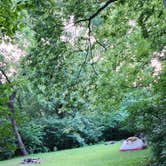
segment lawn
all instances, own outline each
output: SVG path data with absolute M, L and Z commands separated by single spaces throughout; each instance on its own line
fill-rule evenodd
M 121 144 L 117 143 L 113 145 L 102 145 L 104 144 L 90 146 L 74 149 L 55 152 L 49 153 L 45 153 L 33 155 L 29 156 L 32 157 L 40 157 L 41 161 L 41 162 L 40 166 L 143 166 L 150 153 L 149 154 L 149 150 L 145 150 L 128 152 L 119 152 L 119 147 L 120 145 Z M 14 159 L 3 161 L 0 162 L 0 166 L 18 166 L 22 158 L 14 158 Z M 26 165 L 33 166 L 37 166 L 40 164 L 28 164 Z

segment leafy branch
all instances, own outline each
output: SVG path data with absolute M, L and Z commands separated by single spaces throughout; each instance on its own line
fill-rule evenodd
M 79 77 L 82 70 L 82 67 L 86 64 L 88 55 L 88 51 L 89 52 L 91 59 L 92 57 L 92 50 L 91 35 L 92 30 L 91 27 L 91 23 L 92 19 L 96 17 L 98 15 L 107 7 L 112 3 L 118 0 L 109 0 L 101 7 L 93 14 L 88 18 L 82 19 L 75 22 L 75 25 L 80 23 L 83 22 L 88 22 L 88 40 L 89 46 L 87 50 L 87 53 L 85 59 L 81 65 L 81 67 L 79 71 L 78 77 Z M 101 43 L 97 40 L 96 39 L 96 43 L 97 43 L 101 46 L 106 50 L 106 47 Z M 94 64 L 92 64 L 92 68 L 95 74 L 98 75 L 98 74 L 95 68 Z

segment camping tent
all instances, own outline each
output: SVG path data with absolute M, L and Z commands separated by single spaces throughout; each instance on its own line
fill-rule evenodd
M 131 137 L 129 138 L 123 142 L 120 148 L 120 151 L 124 151 L 135 150 L 140 150 L 144 149 L 144 144 L 142 140 L 136 137 Z M 132 138 L 134 139 L 131 139 Z

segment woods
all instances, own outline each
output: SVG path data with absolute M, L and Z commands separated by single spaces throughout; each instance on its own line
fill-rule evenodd
M 136 0 L 106 0 L 101 1 L 97 0 L 82 1 L 76 0 L 49 0 L 45 1 L 35 0 L 0 0 L 0 13 L 0 101 L 0 160 L 11 158 L 15 156 L 24 155 L 35 153 L 54 151 L 94 144 L 104 141 L 125 139 L 130 136 L 142 133 L 146 136 L 153 155 L 149 160 L 151 165 L 162 166 L 166 164 L 166 56 L 166 9 L 164 5 L 164 1 L 156 0 Z

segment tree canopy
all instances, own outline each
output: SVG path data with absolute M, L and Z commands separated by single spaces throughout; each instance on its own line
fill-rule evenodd
M 136 0 L 86 0 L 82 1 L 78 0 L 49 0 L 45 1 L 35 0 L 25 1 L 13 0 L 1 0 L 0 29 L 1 43 L 11 43 L 21 49 L 25 55 L 21 55 L 17 61 L 17 65 L 10 62 L 7 53 L 0 47 L 0 88 L 1 92 L 0 105 L 0 134 L 0 151 L 3 155 L 0 159 L 4 159 L 17 154 L 22 149 L 26 150 L 30 153 L 42 152 L 75 147 L 97 142 L 111 138 L 120 139 L 117 133 L 123 133 L 122 137 L 139 132 L 143 132 L 147 135 L 149 142 L 154 149 L 158 148 L 154 152 L 154 157 L 152 163 L 155 165 L 164 165 L 166 160 L 166 156 L 165 152 L 166 148 L 165 137 L 166 121 L 165 117 L 166 113 L 165 107 L 166 96 L 165 92 L 166 80 L 166 55 L 166 12 L 163 1 L 157 0 Z M 14 111 L 11 111 L 10 98 L 16 92 L 15 97 L 12 99 Z M 12 129 L 13 125 L 11 119 L 18 123 L 12 134 Z M 20 141 L 26 146 L 21 148 Z M 56 140 L 51 142 L 48 140 Z

